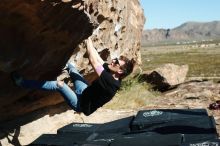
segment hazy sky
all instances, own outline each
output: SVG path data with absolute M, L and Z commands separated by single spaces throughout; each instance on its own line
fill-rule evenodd
M 220 0 L 139 0 L 144 11 L 146 19 L 145 25 L 144 29 L 163 28 L 167 29 L 168 28 L 173 28 L 178 26 L 185 22 L 189 21 L 206 22 L 217 20 L 220 20 Z

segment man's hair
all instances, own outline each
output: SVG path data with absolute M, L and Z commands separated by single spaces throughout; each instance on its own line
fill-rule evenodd
M 121 74 L 121 79 L 125 78 L 127 76 L 131 73 L 132 73 L 134 67 L 136 62 L 135 61 L 134 59 L 129 60 L 128 58 L 124 56 L 120 56 L 119 59 L 120 60 L 122 60 L 126 63 L 122 66 L 121 67 L 122 71 L 123 70 L 122 76 Z

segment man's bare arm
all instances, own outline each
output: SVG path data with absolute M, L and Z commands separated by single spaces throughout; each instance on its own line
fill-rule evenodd
M 93 68 L 96 72 L 99 76 L 104 69 L 102 66 L 104 63 L 104 62 L 100 56 L 99 55 L 96 49 L 94 47 L 91 39 L 90 36 L 86 42 L 87 47 L 86 47 L 90 62 L 91 63 Z

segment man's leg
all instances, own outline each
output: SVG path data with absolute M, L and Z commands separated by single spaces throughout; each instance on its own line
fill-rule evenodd
M 88 83 L 78 71 L 73 64 L 67 63 L 67 69 L 72 80 L 74 85 L 75 91 L 76 94 L 81 95 L 84 90 L 88 87 Z
M 59 92 L 61 93 L 68 104 L 69 106 L 77 112 L 80 112 L 80 104 L 78 99 L 79 97 L 66 83 L 62 82 L 63 83 L 57 83 L 58 89 Z
M 59 83 L 56 81 L 43 81 L 27 80 L 23 80 L 22 85 L 23 87 L 30 88 L 39 89 L 49 91 L 57 91 L 61 93 L 61 94 L 64 98 L 68 105 L 73 109 L 78 112 L 79 111 L 79 107 L 78 98 L 76 94 L 74 92 L 66 83 L 62 82 L 63 83 Z
M 57 91 L 61 93 L 68 104 L 68 105 L 76 111 L 78 112 L 79 110 L 79 106 L 78 99 L 77 95 L 73 92 L 71 88 L 63 82 L 61 83 L 56 82 L 58 81 L 45 81 L 27 80 L 23 79 L 20 75 L 16 74 L 12 75 L 12 77 L 15 84 L 17 85 L 25 88 L 38 89 L 49 91 Z

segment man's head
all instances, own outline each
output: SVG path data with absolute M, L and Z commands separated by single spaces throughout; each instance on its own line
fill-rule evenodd
M 129 75 L 133 70 L 135 63 L 135 61 L 133 59 L 129 60 L 128 58 L 124 56 L 120 56 L 119 58 L 112 59 L 112 61 L 110 65 L 110 70 L 118 74 L 120 79 L 122 79 Z

